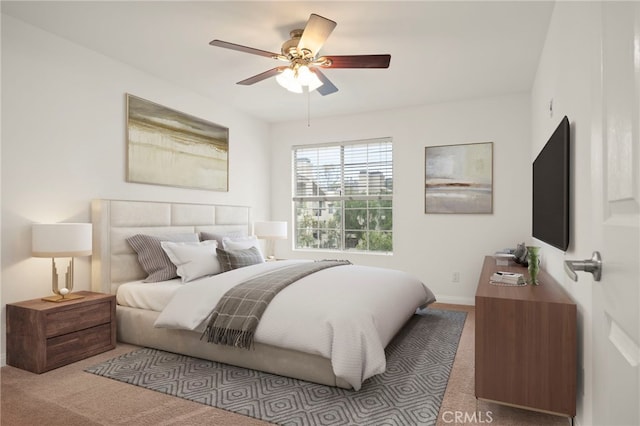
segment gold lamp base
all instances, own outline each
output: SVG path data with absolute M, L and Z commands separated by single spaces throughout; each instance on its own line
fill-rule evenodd
M 84 298 L 84 295 L 72 294 L 71 293 L 64 296 L 60 295 L 58 295 L 42 298 L 43 301 L 58 302 L 63 302 Z
M 84 295 L 72 294 L 73 286 L 74 258 L 70 257 L 71 258 L 52 258 L 52 291 L 55 295 L 42 298 L 43 301 L 58 302 L 64 302 L 84 298 Z M 67 287 L 59 288 L 59 283 L 63 278 Z

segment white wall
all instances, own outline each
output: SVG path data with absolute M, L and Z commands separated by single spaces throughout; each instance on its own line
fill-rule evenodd
M 311 127 L 305 121 L 275 124 L 271 128 L 272 194 L 271 215 L 274 220 L 287 220 L 291 225 L 291 147 L 295 145 L 355 140 L 392 136 L 394 147 L 394 255 L 348 255 L 355 263 L 399 269 L 412 273 L 429 285 L 440 301 L 473 304 L 476 286 L 484 256 L 528 239 L 530 234 L 531 203 L 530 126 L 530 97 L 526 94 L 425 106 L 324 119 L 311 118 Z M 426 146 L 471 143 L 476 142 L 494 142 L 494 214 L 472 215 L 424 214 L 424 151 Z M 291 250 L 291 240 L 276 244 L 276 253 L 278 257 L 333 258 L 336 254 Z M 452 283 L 453 272 L 460 272 L 460 283 Z
M 598 66 L 599 31 L 593 30 L 599 27 L 599 4 L 594 2 L 558 2 L 555 7 L 532 91 L 532 146 L 531 159 L 535 158 L 565 114 L 571 122 L 571 146 L 572 152 L 570 244 L 566 253 L 536 240 L 542 247 L 542 266 L 565 288 L 578 306 L 579 373 L 577 422 L 585 425 L 592 424 L 591 402 L 593 395 L 591 376 L 591 288 L 582 278 L 578 283 L 567 278 L 563 270 L 564 259 L 585 259 L 591 257 L 595 242 L 592 228 L 591 133 L 593 97 L 598 85 L 597 79 L 591 71 Z M 548 109 L 553 100 L 553 115 Z
M 2 326 L 0 331 L 4 348 L 6 303 L 45 296 L 51 293 L 50 260 L 31 257 L 31 222 L 90 221 L 90 201 L 94 198 L 109 198 L 233 204 L 251 206 L 253 219 L 267 219 L 269 210 L 268 128 L 266 124 L 226 108 L 223 102 L 217 103 L 28 25 L 2 14 L 2 249 Z M 230 192 L 201 191 L 125 182 L 125 92 L 225 126 L 230 129 Z M 90 258 L 78 258 L 76 263 L 75 290 L 90 290 Z

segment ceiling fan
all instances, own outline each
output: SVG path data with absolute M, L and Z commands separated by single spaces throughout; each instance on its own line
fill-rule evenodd
M 337 92 L 338 88 L 332 83 L 320 69 L 343 68 L 389 68 L 391 56 L 387 54 L 361 55 L 318 56 L 318 52 L 337 24 L 333 21 L 316 14 L 311 14 L 304 29 L 295 29 L 290 32 L 290 39 L 282 44 L 281 53 L 276 53 L 253 48 L 216 39 L 210 42 L 210 45 L 239 51 L 288 62 L 288 65 L 279 66 L 238 82 L 241 85 L 251 85 L 275 76 L 279 84 L 291 91 L 301 93 L 306 85 L 309 91 L 316 89 L 323 96 Z

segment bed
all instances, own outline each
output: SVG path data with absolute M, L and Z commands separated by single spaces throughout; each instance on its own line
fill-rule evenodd
M 127 240 L 134 235 L 203 234 L 250 235 L 251 208 L 241 206 L 96 199 L 92 201 L 92 218 L 94 233 L 94 251 L 92 257 L 92 290 L 117 295 L 117 337 L 118 341 L 187 355 L 331 386 L 357 390 L 368 377 L 384 371 L 384 347 L 419 307 L 425 307 L 436 299 L 428 288 L 413 277 L 398 271 L 353 265 L 332 267 L 315 273 L 287 287 L 276 296 L 265 312 L 250 350 L 207 342 L 201 338 L 206 322 L 195 316 L 198 311 L 214 309 L 210 302 L 218 297 L 213 294 L 255 275 L 305 262 L 301 260 L 289 260 L 256 264 L 185 283 L 179 278 L 153 283 L 141 282 L 148 274 L 141 266 L 138 256 Z M 381 283 L 380 290 L 363 292 L 362 296 L 342 295 L 332 298 L 331 291 L 343 291 L 337 283 L 341 279 L 361 287 L 377 281 Z M 311 342 L 302 342 L 304 335 L 312 336 L 315 331 L 320 337 L 330 336 L 322 347 L 314 348 Z M 397 296 L 385 281 L 406 281 L 407 292 Z M 385 308 L 374 297 L 393 300 L 393 309 Z M 367 331 L 349 330 L 350 324 L 365 323 Z M 207 291 L 213 295 L 198 296 L 195 291 Z M 362 359 L 354 360 L 353 350 L 362 354 Z M 371 343 L 363 335 L 376 335 Z M 301 295 L 306 295 L 306 302 L 297 301 Z M 288 317 L 278 311 L 286 307 Z M 325 299 L 331 308 L 322 308 Z M 373 307 L 364 309 L 370 300 Z M 382 350 L 382 361 L 379 355 L 378 345 Z M 325 321 L 325 315 L 333 318 Z

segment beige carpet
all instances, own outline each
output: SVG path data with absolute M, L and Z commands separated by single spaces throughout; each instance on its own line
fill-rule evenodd
M 112 380 L 83 372 L 84 368 L 133 350 L 135 346 L 120 344 L 116 349 L 70 365 L 39 375 L 34 374 L 11 367 L 3 367 L 0 371 L 0 424 L 4 426 L 19 425 L 120 425 L 264 425 L 268 423 Z M 468 424 L 515 425 L 567 425 L 567 419 L 479 401 L 476 411 L 473 378 L 474 374 L 473 363 L 475 317 L 473 307 L 437 304 L 440 309 L 463 310 L 469 312 L 441 409 L 438 425 Z

